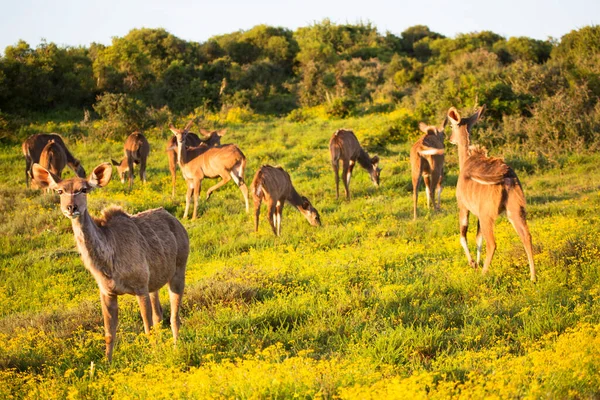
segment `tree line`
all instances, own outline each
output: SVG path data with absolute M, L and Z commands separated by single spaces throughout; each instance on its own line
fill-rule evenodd
M 168 109 L 172 114 L 186 114 L 198 109 L 214 111 L 237 107 L 259 114 L 292 115 L 301 120 L 303 109 L 323 105 L 331 117 L 342 117 L 372 110 L 389 110 L 399 107 L 407 108 L 418 119 L 438 118 L 451 106 L 474 106 L 476 101 L 488 106 L 486 123 L 495 129 L 489 143 L 566 142 L 579 146 L 598 142 L 600 107 L 600 26 L 589 26 L 570 32 L 560 39 L 538 40 L 525 37 L 507 38 L 489 31 L 461 34 L 451 39 L 420 25 L 410 27 L 400 34 L 380 33 L 371 23 L 337 24 L 326 20 L 296 30 L 260 25 L 248 30 L 213 37 L 203 43 L 185 41 L 162 29 L 133 29 L 125 37 L 114 37 L 110 46 L 94 43 L 86 47 L 62 47 L 45 41 L 33 49 L 24 40 L 6 48 L 0 60 L 0 118 L 59 109 L 89 109 L 104 118 L 121 113 L 139 123 L 150 110 Z

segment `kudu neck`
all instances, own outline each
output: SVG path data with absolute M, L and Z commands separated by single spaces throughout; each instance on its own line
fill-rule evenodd
M 457 129 L 458 139 L 457 145 L 459 160 L 459 165 L 461 169 L 468 156 L 468 152 L 470 143 L 469 133 L 465 124 L 452 129 Z
M 373 168 L 373 163 L 372 165 L 371 159 L 368 154 L 365 150 L 361 148 L 360 151 L 359 155 L 357 158 L 358 163 L 366 170 L 370 172 Z
M 303 203 L 302 195 L 301 197 L 292 185 L 290 192 L 290 194 L 288 200 L 293 206 L 300 207 Z

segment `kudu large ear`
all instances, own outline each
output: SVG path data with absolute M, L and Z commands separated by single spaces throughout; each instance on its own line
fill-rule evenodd
M 438 128 L 438 131 L 444 131 L 445 128 L 448 122 L 448 116 L 446 116 Z
M 485 105 L 483 105 L 472 115 L 468 118 L 467 124 L 467 128 L 469 132 L 470 132 L 473 125 L 480 120 L 482 116 L 485 109 Z
M 121 163 L 113 159 L 111 159 L 111 161 L 112 165 L 117 166 L 119 166 Z
M 302 196 L 302 207 L 304 210 L 308 210 L 310 207 L 310 203 L 308 199 L 304 196 Z
M 428 133 L 428 125 L 423 122 L 419 122 L 419 130 L 424 133 Z
M 225 135 L 227 131 L 226 127 L 225 129 L 222 129 L 215 132 L 221 137 Z
M 112 173 L 112 167 L 110 163 L 103 163 L 94 168 L 87 182 L 94 188 L 99 188 L 103 187 L 107 185 L 111 179 Z
M 458 111 L 455 107 L 451 107 L 448 111 L 447 116 L 448 120 L 450 121 L 452 125 L 457 125 L 460 123 L 461 119 L 460 113 Z
M 177 129 L 171 124 L 170 124 L 169 128 L 172 133 L 176 135 L 180 133 L 181 132 Z
M 209 130 L 204 129 L 200 128 L 199 131 L 203 136 L 208 137 L 210 136 L 212 132 Z
M 38 183 L 41 188 L 47 188 L 54 189 L 61 180 L 61 179 L 40 165 L 35 162 L 32 167 L 32 175 L 34 180 Z
M 376 155 L 371 158 L 371 162 L 374 166 L 378 166 L 376 165 L 378 164 L 380 160 L 378 156 Z
M 188 123 L 182 131 L 187 133 L 194 123 L 195 120 L 193 119 L 191 119 Z

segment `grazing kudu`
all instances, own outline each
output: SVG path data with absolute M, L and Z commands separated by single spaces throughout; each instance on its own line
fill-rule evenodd
M 210 147 L 221 145 L 221 137 L 225 134 L 226 129 L 215 131 L 209 131 L 204 129 L 200 129 L 200 133 L 205 137 L 201 140 L 195 133 L 189 132 L 187 133 L 185 145 L 188 147 L 194 147 L 198 146 L 202 143 L 206 144 Z M 171 136 L 167 143 L 166 149 L 169 162 L 169 167 L 172 179 L 172 197 L 175 197 L 176 193 L 176 170 L 178 162 L 177 151 L 177 140 L 176 136 Z
M 410 154 L 411 171 L 412 177 L 414 214 L 413 217 L 416 221 L 417 213 L 418 192 L 422 176 L 425 184 L 428 209 L 432 203 L 436 209 L 439 209 L 441 204 L 441 198 L 444 158 L 444 130 L 447 121 L 446 117 L 440 126 L 429 126 L 422 122 L 419 124 L 419 128 L 424 134 L 414 144 L 411 149 Z M 436 190 L 438 197 L 438 201 L 436 205 L 435 198 Z
M 484 148 L 476 146 L 470 146 L 470 129 L 481 117 L 484 107 L 479 108 L 473 115 L 467 118 L 462 118 L 456 108 L 452 107 L 448 112 L 448 118 L 452 127 L 452 134 L 449 141 L 458 146 L 459 166 L 460 170 L 456 189 L 456 193 L 459 210 L 460 241 L 470 265 L 474 267 L 479 264 L 483 238 L 486 242 L 486 257 L 482 271 L 485 275 L 489 268 L 496 248 L 494 233 L 494 227 L 495 221 L 500 214 L 505 211 L 508 218 L 518 234 L 527 254 L 529 263 L 531 280 L 535 281 L 536 277 L 534 263 L 531 237 L 526 220 L 525 197 L 519 179 L 513 170 L 501 159 L 487 156 L 487 152 Z M 466 236 L 468 225 L 468 218 L 470 211 L 478 217 L 476 244 L 477 242 L 477 260 L 476 265 L 472 260 L 468 247 Z
M 65 167 L 67 163 L 66 155 L 64 151 L 63 147 L 57 144 L 53 138 L 46 145 L 42 151 L 40 157 L 39 164 L 41 165 L 59 178 L 62 178 L 62 172 Z M 48 193 L 51 189 L 48 188 Z
M 194 195 L 194 207 L 192 219 L 196 219 L 198 200 L 202 181 L 205 177 L 210 178 L 221 177 L 222 180 L 207 190 L 206 201 L 210 198 L 212 192 L 224 185 L 232 179 L 240 189 L 244 198 L 247 212 L 249 211 L 248 196 L 248 190 L 244 180 L 244 174 L 246 163 L 246 158 L 239 148 L 232 144 L 210 147 L 203 143 L 196 147 L 185 147 L 186 137 L 192 121 L 182 130 L 177 129 L 171 126 L 171 130 L 177 139 L 177 148 L 178 162 L 187 185 L 186 206 L 183 218 L 187 218 L 192 195 Z
M 150 150 L 149 142 L 141 132 L 134 132 L 127 137 L 124 146 L 124 153 L 125 157 L 119 162 L 111 159 L 112 164 L 117 167 L 118 174 L 122 183 L 125 183 L 125 174 L 128 173 L 129 183 L 129 190 L 132 190 L 133 186 L 134 172 L 134 164 L 140 164 L 140 178 L 144 184 L 146 181 L 146 168 L 147 160 Z
M 379 156 L 370 157 L 366 151 L 361 147 L 354 133 L 350 130 L 341 129 L 336 131 L 330 140 L 329 146 L 332 166 L 334 171 L 336 187 L 336 199 L 339 199 L 339 161 L 342 160 L 343 168 L 342 173 L 345 187 L 346 199 L 350 201 L 350 195 L 349 186 L 352 173 L 355 163 L 358 162 L 369 174 L 371 179 L 375 186 L 379 186 L 380 173 L 381 169 L 378 168 Z
M 292 184 L 289 174 L 280 167 L 276 167 L 264 165 L 255 174 L 251 187 L 253 199 L 255 215 L 255 231 L 258 231 L 260 208 L 263 199 L 265 200 L 269 211 L 269 222 L 276 236 L 281 236 L 281 226 L 282 212 L 286 199 L 301 212 L 311 225 L 316 226 L 321 225 L 320 217 L 318 212 L 306 197 L 299 195 Z
M 32 168 L 33 163 L 39 163 L 41 154 L 44 148 L 49 141 L 52 140 L 63 149 L 66 156 L 67 165 L 74 171 L 77 176 L 85 178 L 86 174 L 85 171 L 79 160 L 72 155 L 66 146 L 61 136 L 54 133 L 48 134 L 36 134 L 32 135 L 25 140 L 22 145 L 22 151 L 26 161 L 25 175 L 26 179 L 26 186 L 29 187 L 29 180 L 32 175 L 31 166 Z
M 180 326 L 179 310 L 184 289 L 186 264 L 189 252 L 189 239 L 185 229 L 178 220 L 162 208 L 145 211 L 131 216 L 118 207 L 110 207 L 104 210 L 101 218 L 92 218 L 87 209 L 87 193 L 94 189 L 106 186 L 111 178 L 112 168 L 110 163 L 102 163 L 94 169 L 89 179 L 74 177 L 63 181 L 38 164 L 33 165 L 33 173 L 35 180 L 59 193 L 61 212 L 70 219 L 79 252 L 85 266 L 95 279 L 99 288 L 105 330 L 106 356 L 110 362 L 112 358 L 118 320 L 118 295 L 132 294 L 137 296 L 145 330 L 148 334 L 152 326 L 162 321 L 162 310 L 159 300 L 159 289 L 168 282 L 171 308 L 170 320 L 173 337 L 176 343 Z

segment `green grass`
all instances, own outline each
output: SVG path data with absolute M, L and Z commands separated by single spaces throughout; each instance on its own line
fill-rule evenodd
M 284 166 L 298 191 L 309 198 L 322 215 L 323 227 L 312 228 L 294 208 L 285 207 L 280 239 L 273 236 L 263 208 L 259 232 L 254 234 L 252 216 L 244 212 L 242 194 L 232 183 L 215 192 L 209 202 L 200 201 L 198 220 L 183 221 L 191 240 L 181 339 L 174 349 L 167 326 L 146 338 L 135 298 L 121 296 L 118 338 L 112 366 L 103 361 L 104 340 L 97 286 L 77 255 L 69 220 L 61 216 L 55 196 L 24 189 L 24 160 L 17 144 L 0 147 L 0 361 L 0 397 L 72 398 L 201 398 L 210 397 L 265 398 L 346 398 L 487 396 L 512 397 L 598 397 L 600 358 L 600 246 L 597 239 L 600 229 L 600 155 L 576 155 L 558 160 L 549 171 L 534 165 L 525 154 L 515 162 L 528 202 L 528 218 L 534 244 L 539 283 L 530 283 L 526 256 L 514 230 L 504 216 L 496 223 L 497 252 L 487 277 L 469 268 L 460 245 L 454 187 L 458 173 L 455 149 L 449 148 L 441 212 L 426 211 L 424 194 L 420 194 L 419 219 L 412 222 L 412 198 L 408 157 L 409 142 L 378 150 L 383 168 L 380 188 L 374 188 L 365 172 L 356 167 L 351 186 L 353 201 L 335 201 L 335 190 L 328 152 L 328 139 L 340 127 L 353 128 L 361 140 L 376 134 L 388 123 L 386 114 L 339 121 L 313 121 L 301 124 L 277 120 L 230 126 L 223 143 L 236 143 L 248 158 L 246 177 L 248 185 L 259 166 L 266 163 Z M 105 188 L 87 196 L 91 213 L 98 214 L 106 205 L 119 204 L 131 213 L 162 206 L 179 218 L 183 215 L 185 186 L 178 171 L 178 198 L 171 199 L 170 178 L 164 146 L 169 132 L 147 131 L 151 147 L 147 185 L 136 180 L 131 193 L 116 178 Z M 97 164 L 122 155 L 122 143 L 90 136 L 67 140 L 73 153 L 81 159 L 88 173 Z M 216 181 L 205 179 L 201 198 Z M 160 293 L 168 316 L 168 295 L 165 289 Z M 474 222 L 472 218 L 469 239 L 474 251 Z

